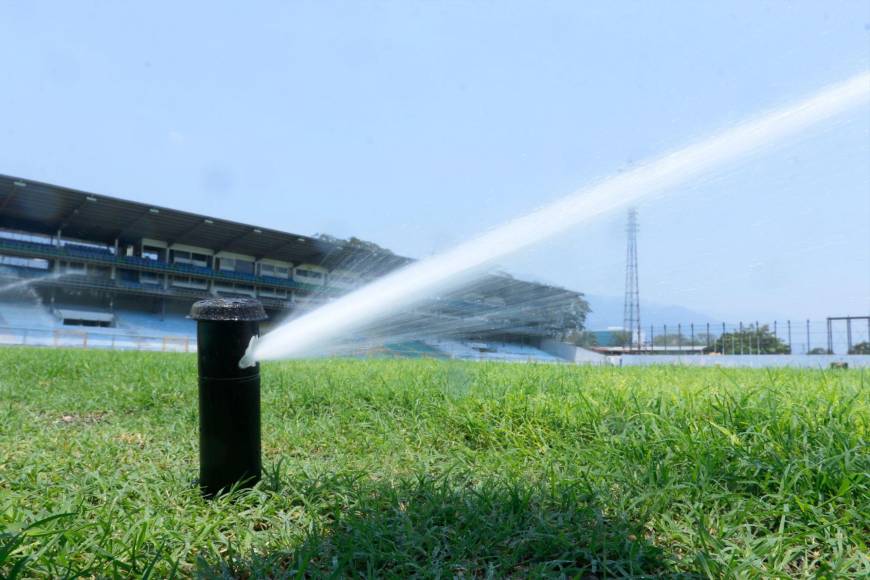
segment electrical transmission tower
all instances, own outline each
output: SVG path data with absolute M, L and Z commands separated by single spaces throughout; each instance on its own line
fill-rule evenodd
M 626 227 L 627 239 L 626 268 L 624 310 L 624 329 L 629 333 L 630 347 L 635 350 L 641 350 L 641 329 L 638 274 L 637 243 L 638 224 L 637 219 L 637 210 L 633 208 L 628 211 L 628 219 Z

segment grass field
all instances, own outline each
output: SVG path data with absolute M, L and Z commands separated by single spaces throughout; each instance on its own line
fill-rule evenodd
M 191 485 L 197 470 L 196 358 L 188 355 L 7 349 L 0 350 L 0 576 L 296 576 L 344 575 L 449 577 L 624 576 L 662 575 L 771 577 L 782 576 L 867 577 L 870 572 L 870 451 L 867 446 L 870 394 L 866 371 L 734 370 L 660 367 L 631 369 L 409 361 L 328 361 L 269 364 L 263 367 L 263 440 L 266 475 L 256 489 L 206 502 Z

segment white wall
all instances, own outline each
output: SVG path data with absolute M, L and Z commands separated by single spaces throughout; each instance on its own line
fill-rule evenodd
M 622 366 L 676 365 L 697 366 L 746 367 L 762 368 L 767 367 L 790 367 L 828 369 L 833 362 L 846 362 L 850 368 L 870 368 L 870 355 L 644 355 L 627 355 L 620 357 Z
M 258 261 L 262 264 L 267 264 L 275 266 L 279 266 L 283 267 L 292 268 L 293 264 L 292 263 L 283 261 L 266 258 L 264 258 Z
M 328 271 L 323 267 L 307 264 L 298 264 L 293 270 L 293 279 L 299 282 L 322 286 L 326 285 L 327 280 L 326 278 Z M 313 278 L 297 272 L 300 270 L 308 270 L 323 273 L 323 278 Z
M 211 249 L 181 244 L 173 244 L 168 247 L 172 250 L 184 251 L 194 253 L 204 254 L 210 256 L 214 254 L 214 253 Z
M 250 262 L 255 262 L 255 258 L 253 256 L 224 251 L 221 251 L 214 255 L 219 258 L 227 258 L 240 260 Z
M 327 269 L 321 266 L 310 264 L 305 263 L 301 263 L 296 266 L 296 268 L 314 271 L 320 272 L 325 274 L 329 271 Z
M 599 353 L 575 346 L 574 345 L 550 339 L 544 339 L 541 344 L 541 350 L 570 362 L 585 364 L 603 364 L 607 362 L 607 357 Z

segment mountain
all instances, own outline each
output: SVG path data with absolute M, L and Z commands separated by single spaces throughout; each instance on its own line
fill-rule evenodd
M 677 305 L 666 305 L 641 301 L 641 319 L 643 327 L 647 327 L 651 324 L 658 326 L 665 324 L 675 326 L 679 323 L 685 324 L 692 323 L 696 324 L 717 323 L 722 322 L 706 314 Z M 618 296 L 585 295 L 593 311 L 587 317 L 586 328 L 591 330 L 623 325 L 624 305 L 624 297 Z

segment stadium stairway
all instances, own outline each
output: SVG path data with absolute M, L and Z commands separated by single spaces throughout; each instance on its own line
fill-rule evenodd
M 447 354 L 434 347 L 429 345 L 422 341 L 411 341 L 400 343 L 393 343 L 384 345 L 384 349 L 388 355 L 396 356 L 406 358 L 430 358 L 445 359 L 450 357 Z
M 115 311 L 115 327 L 88 327 L 64 326 L 60 320 L 52 314 L 49 308 L 39 303 L 18 301 L 14 302 L 0 301 L 0 325 L 14 328 L 48 330 L 58 329 L 75 330 L 97 334 L 125 334 L 143 336 L 176 336 L 193 338 L 196 334 L 196 324 L 182 315 L 168 315 L 161 321 L 157 315 L 119 309 Z
M 118 309 L 115 313 L 117 327 L 132 334 L 143 336 L 173 336 L 194 338 L 196 334 L 196 322 L 178 314 L 166 314 L 162 320 L 155 314 Z
M 567 361 L 531 346 L 506 343 L 492 342 L 476 342 L 471 344 L 455 340 L 437 340 L 429 343 L 445 353 L 451 358 L 463 360 L 510 362 L 535 362 L 560 363 Z
M 58 327 L 58 321 L 53 317 L 45 306 L 34 301 L 35 302 L 0 302 L 0 315 L 4 321 L 4 325 L 9 327 L 20 328 L 51 329 Z

